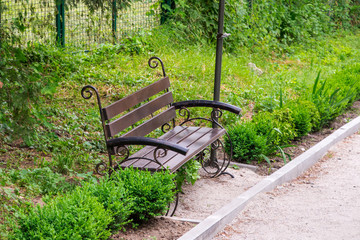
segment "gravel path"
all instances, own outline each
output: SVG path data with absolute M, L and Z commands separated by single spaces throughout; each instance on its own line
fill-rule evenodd
M 323 159 L 294 181 L 283 185 L 270 192 L 261 194 L 254 199 L 239 215 L 233 222 L 225 227 L 214 239 L 219 240 L 264 239 L 268 240 L 273 239 L 327 239 L 360 239 L 360 134 L 355 134 L 334 146 Z

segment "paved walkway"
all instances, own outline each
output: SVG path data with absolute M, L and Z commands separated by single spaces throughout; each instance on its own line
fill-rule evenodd
M 260 194 L 252 201 L 245 208 L 232 223 L 228 225 L 213 239 L 217 240 L 267 239 L 316 239 L 333 240 L 342 239 L 346 240 L 353 239 L 360 239 L 360 134 L 355 134 L 332 147 L 325 157 L 297 179 L 278 187 L 270 192 Z

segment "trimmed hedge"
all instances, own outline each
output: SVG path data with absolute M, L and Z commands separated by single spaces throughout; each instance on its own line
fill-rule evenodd
M 92 196 L 89 192 L 84 191 L 80 188 L 77 189 L 71 193 L 64 196 L 55 198 L 43 207 L 38 206 L 31 209 L 29 213 L 20 215 L 18 222 L 19 228 L 14 228 L 15 232 L 9 239 L 30 239 L 34 240 L 51 239 L 57 240 L 64 239 L 82 240 L 83 239 L 106 239 L 112 234 L 107 228 L 112 221 L 112 215 L 110 211 L 104 209 L 104 206 L 99 202 L 97 197 Z
M 11 224 L 14 232 L 10 233 L 9 239 L 27 239 L 31 240 L 42 239 L 95 239 L 107 239 L 113 231 L 124 229 L 124 224 L 133 223 L 133 227 L 140 221 L 148 220 L 152 217 L 165 213 L 168 207 L 168 204 L 174 200 L 175 191 L 174 176 L 167 171 L 152 173 L 129 168 L 113 173 L 111 177 L 104 177 L 97 183 L 84 183 L 84 186 L 78 187 L 73 191 L 64 195 L 53 198 L 43 207 L 38 206 L 32 208 L 26 213 L 18 213 L 17 222 Z

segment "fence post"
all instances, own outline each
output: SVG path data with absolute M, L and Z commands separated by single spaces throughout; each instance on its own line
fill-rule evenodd
M 59 46 L 65 47 L 65 0 L 57 0 L 57 10 L 56 19 L 57 37 L 57 42 Z
M 0 0 L 0 47 L 1 49 L 2 41 L 2 36 L 3 32 L 1 31 L 3 31 L 2 28 L 2 0 Z
M 114 44 L 116 44 L 117 40 L 116 31 L 117 33 L 117 9 L 116 0 L 113 0 L 112 3 L 112 31 Z
M 2 37 L 4 34 L 2 27 L 2 10 L 3 12 L 2 0 L 0 0 L 0 49 L 2 46 L 2 41 L 3 41 Z
M 169 16 L 169 9 L 175 9 L 175 1 L 173 0 L 163 0 L 161 4 L 161 15 L 160 24 L 161 24 L 165 23 Z

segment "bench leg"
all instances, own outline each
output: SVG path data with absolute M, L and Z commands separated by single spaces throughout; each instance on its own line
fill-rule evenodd
M 196 159 L 202 164 L 202 169 L 203 167 L 204 171 L 210 175 L 210 177 L 216 177 L 223 174 L 227 174 L 233 177 L 232 175 L 226 172 L 225 172 L 230 162 L 230 158 L 226 154 L 224 145 L 222 141 L 218 139 L 200 153 L 198 155 Z M 217 153 L 217 156 L 213 157 L 211 157 L 211 153 L 212 151 Z M 218 161 L 220 160 L 217 159 L 222 158 L 223 160 Z
M 175 213 L 178 206 L 179 198 L 179 193 L 177 190 L 176 197 L 175 201 L 169 204 L 169 208 L 166 214 L 166 216 L 168 216 L 172 217 Z

